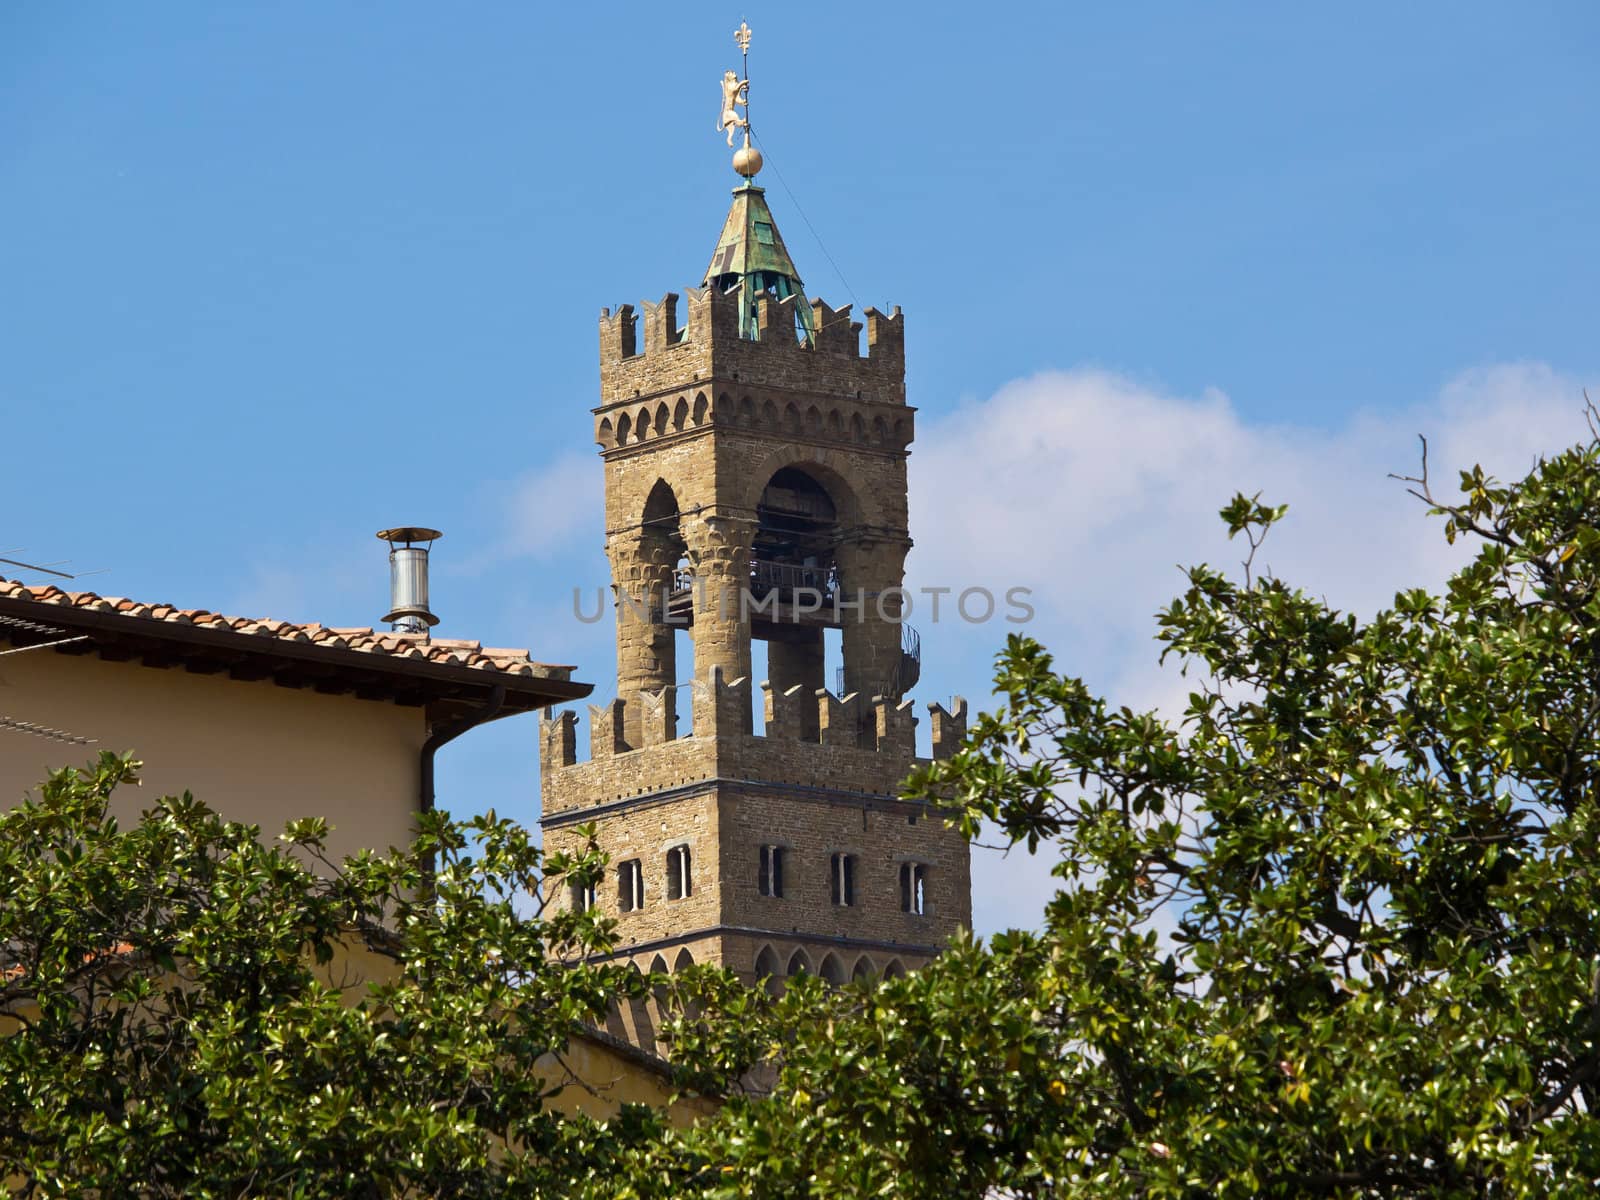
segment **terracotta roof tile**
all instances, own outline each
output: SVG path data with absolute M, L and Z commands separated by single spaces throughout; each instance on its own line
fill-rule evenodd
M 0 598 L 116 613 L 132 621 L 149 621 L 227 629 L 234 632 L 289 641 L 466 667 L 490 672 L 568 680 L 573 668 L 534 662 L 526 649 L 485 648 L 476 640 L 447 638 L 431 640 L 421 635 L 390 632 L 364 627 L 331 627 L 316 623 L 301 624 L 267 618 L 227 617 L 202 609 L 180 609 L 165 603 L 146 604 L 119 597 L 108 597 L 89 592 L 66 591 L 51 585 L 33 588 L 0 576 Z

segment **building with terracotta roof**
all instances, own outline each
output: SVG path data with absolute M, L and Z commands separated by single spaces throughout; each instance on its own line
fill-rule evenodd
M 439 747 L 477 725 L 583 697 L 591 686 L 571 680 L 572 668 L 535 662 L 525 650 L 485 648 L 475 641 L 433 638 L 424 632 L 395 632 L 252 619 L 0 579 L 0 803 L 18 798 L 54 768 L 79 763 L 100 750 L 134 751 L 144 763 L 143 782 L 149 796 L 189 791 L 231 819 L 257 823 L 271 837 L 290 819 L 321 815 L 333 826 L 328 847 L 337 855 L 409 843 L 416 813 L 433 804 L 433 757 Z M 142 805 L 135 794 L 123 800 L 130 816 Z
M 118 792 L 112 809 L 128 819 L 156 797 L 188 790 L 227 818 L 256 824 L 271 838 L 292 818 L 321 815 L 333 826 L 327 845 L 333 857 L 410 842 L 416 813 L 433 805 L 432 759 L 437 748 L 483 723 L 586 697 L 592 688 L 570 678 L 573 668 L 536 662 L 525 650 L 487 648 L 473 641 L 402 632 L 245 618 L 0 579 L 0 804 L 10 804 L 59 766 L 79 764 L 100 750 L 133 750 L 143 762 L 142 792 Z M 670 1072 L 661 1060 L 601 1030 L 580 1029 L 560 1060 L 549 1062 L 554 1108 L 607 1116 L 625 1101 L 673 1108 Z M 355 944 L 340 952 L 328 974 L 354 997 L 366 981 L 387 978 L 394 964 Z M 0 1036 L 11 1036 L 31 1007 L 26 999 L 0 1009 Z M 133 950 L 121 942 L 103 952 L 113 958 Z M 22 968 L 0 964 L 0 982 Z M 701 1109 L 679 1105 L 674 1120 Z

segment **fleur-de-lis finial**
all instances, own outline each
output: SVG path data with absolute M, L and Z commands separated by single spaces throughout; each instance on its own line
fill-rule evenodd
M 724 72 L 721 86 L 722 104 L 717 128 L 719 133 L 726 132 L 728 145 L 732 148 L 735 130 L 743 130 L 743 146 L 732 156 L 735 172 L 747 179 L 753 179 L 762 167 L 762 155 L 751 143 L 751 129 L 749 120 L 748 79 L 741 79 L 736 71 L 728 70 Z M 734 34 L 735 40 L 746 62 L 752 33 L 747 23 L 742 22 Z M 741 106 L 746 110 L 742 116 L 738 111 Z

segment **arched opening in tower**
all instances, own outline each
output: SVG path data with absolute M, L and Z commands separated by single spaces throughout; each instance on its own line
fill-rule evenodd
M 766 483 L 757 506 L 757 526 L 753 540 L 750 590 L 754 607 L 751 625 L 752 638 L 765 642 L 767 676 L 775 692 L 782 693 L 800 685 L 804 702 L 797 707 L 802 727 L 794 733 L 810 741 L 819 736 L 817 708 L 811 697 L 828 684 L 826 631 L 837 628 L 841 617 L 836 604 L 838 585 L 836 553 L 840 539 L 839 506 L 821 481 L 800 467 L 778 469 Z
M 652 650 L 655 657 L 655 673 L 661 685 L 675 688 L 670 700 L 674 707 L 677 731 L 688 731 L 692 724 L 692 706 L 690 690 L 679 677 L 681 667 L 692 677 L 694 658 L 692 627 L 682 611 L 688 601 L 689 566 L 678 498 L 664 479 L 658 479 L 649 492 L 641 515 L 640 542 L 644 559 L 652 564 L 650 577 L 664 579 L 663 594 L 648 598 L 655 625 Z
M 839 535 L 837 507 L 824 486 L 804 470 L 790 466 L 777 471 L 768 482 L 758 504 L 752 575 L 753 590 L 758 598 L 776 590 L 781 597 L 792 599 L 792 594 L 805 588 L 830 598 L 836 582 L 835 552 Z
M 674 550 L 681 559 L 685 548 L 678 502 L 674 492 L 664 479 L 658 479 L 647 496 L 641 519 L 641 536 Z

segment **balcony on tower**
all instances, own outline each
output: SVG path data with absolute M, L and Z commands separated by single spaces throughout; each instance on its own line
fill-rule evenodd
M 901 698 L 914 689 L 921 679 L 921 649 L 920 634 L 914 627 L 901 621 L 901 648 L 898 658 L 882 680 L 867 683 L 867 695 Z M 841 664 L 835 671 L 834 691 L 842 696 L 848 692 L 848 686 L 845 669 Z
M 799 469 L 779 470 L 762 494 L 743 596 L 712 598 L 724 613 L 739 604 L 754 626 L 789 625 L 839 628 L 853 610 L 840 610 L 841 589 L 835 553 L 841 538 L 835 504 L 815 479 Z M 680 567 L 675 573 L 667 601 L 667 621 L 677 625 L 693 625 L 697 579 L 691 568 Z

